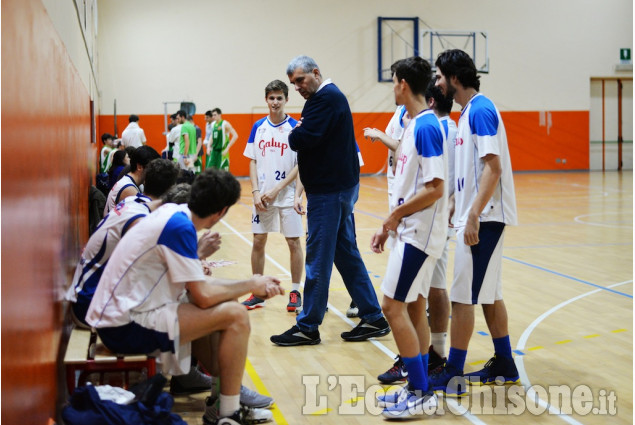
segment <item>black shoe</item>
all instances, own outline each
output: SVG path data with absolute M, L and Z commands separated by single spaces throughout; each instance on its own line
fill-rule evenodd
M 391 368 L 382 374 L 378 376 L 378 379 L 381 383 L 386 385 L 395 383 L 396 382 L 402 382 L 407 380 L 408 373 L 405 368 L 403 361 L 400 355 L 397 355 L 396 361 Z
M 280 335 L 274 335 L 270 337 L 271 342 L 278 345 L 283 346 L 315 345 L 321 342 L 319 331 L 309 332 L 301 331 L 298 326 L 294 325 L 292 328 Z
M 341 333 L 341 338 L 347 341 L 364 341 L 370 338 L 383 336 L 390 333 L 390 328 L 388 323 L 384 317 L 381 318 L 371 323 L 369 323 L 362 319 L 357 326 L 350 331 Z
M 465 374 L 464 376 L 469 379 L 471 385 L 488 384 L 494 384 L 499 385 L 517 383 L 519 382 L 519 374 L 514 361 L 512 358 L 502 356 L 496 355 L 487 362 L 482 370 L 475 372 Z
M 429 347 L 428 374 L 431 375 L 440 372 L 444 365 L 447 359 L 440 356 L 435 352 L 432 345 Z

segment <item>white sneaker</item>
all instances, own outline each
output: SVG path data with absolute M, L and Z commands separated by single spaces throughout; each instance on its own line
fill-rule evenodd
M 253 408 L 247 408 L 244 418 L 245 422 L 250 423 L 261 423 L 268 422 L 272 420 L 273 415 L 271 411 L 267 409 Z
M 383 416 L 388 419 L 405 419 L 417 416 L 430 415 L 435 414 L 438 404 L 437 395 L 432 391 L 425 392 L 408 390 L 405 397 L 402 398 L 400 393 L 400 398 L 399 402 L 385 408 L 382 413 Z
M 392 406 L 406 399 L 408 394 L 408 385 L 405 386 L 394 392 L 377 395 L 377 403 L 378 407 L 384 408 Z

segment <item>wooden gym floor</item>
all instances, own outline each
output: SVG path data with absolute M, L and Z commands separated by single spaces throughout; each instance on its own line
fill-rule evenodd
M 424 419 L 436 423 L 504 424 L 511 423 L 579 424 L 632 423 L 633 411 L 633 175 L 629 172 L 534 173 L 516 174 L 515 181 L 520 225 L 506 229 L 503 268 L 504 295 L 509 315 L 510 336 L 523 387 L 473 388 L 469 396 L 460 400 L 439 398 L 442 410 Z M 330 289 L 329 310 L 320 329 L 322 343 L 316 346 L 278 347 L 269 342 L 269 336 L 284 332 L 295 323 L 295 314 L 285 312 L 288 296 L 268 300 L 265 308 L 250 312 L 252 331 L 244 385 L 275 398 L 274 424 L 377 424 L 385 422 L 372 403 L 378 384 L 376 377 L 392 365 L 396 347 L 391 334 L 371 342 L 353 343 L 341 341 L 340 333 L 351 328 L 358 320 L 344 317 L 350 300 L 338 273 L 334 269 Z M 387 213 L 386 177 L 362 177 L 355 215 L 359 247 L 380 301 L 380 287 L 389 253 L 378 255 L 370 252 L 369 241 Z M 242 278 L 250 275 L 250 246 L 251 190 L 248 180 L 242 180 L 243 195 L 240 201 L 215 228 L 222 236 L 222 249 L 210 259 L 236 262 L 213 270 L 218 277 Z M 493 354 L 493 347 L 481 311 L 477 308 L 475 329 L 468 354 L 466 372 L 480 369 Z M 282 235 L 272 233 L 269 237 L 265 273 L 280 277 L 287 291 L 290 286 L 288 250 Z M 190 424 L 202 424 L 205 393 L 176 399 L 174 409 Z M 555 389 L 573 394 L 564 398 L 562 414 L 546 403 L 556 403 Z M 448 281 L 451 285 L 454 243 L 450 245 Z M 359 391 L 350 391 L 351 383 L 359 384 Z

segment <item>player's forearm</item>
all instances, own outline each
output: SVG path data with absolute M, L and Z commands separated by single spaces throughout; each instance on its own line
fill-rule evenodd
M 252 188 L 252 193 L 260 190 L 257 175 L 257 166 L 256 161 L 252 159 L 250 162 L 249 167 L 250 180 Z
M 294 181 L 295 181 L 298 175 L 298 167 L 296 164 L 292 170 L 287 173 L 285 178 L 276 185 L 276 191 L 279 192 Z
M 200 308 L 208 308 L 224 302 L 236 299 L 251 292 L 255 286 L 255 282 L 253 278 L 245 280 L 236 280 L 212 278 L 207 278 L 206 281 L 189 284 L 188 288 L 192 302 Z
M 398 140 L 393 139 L 384 134 L 380 137 L 380 141 L 389 149 L 394 152 L 397 148 L 399 145 L 400 141 Z
M 405 217 L 409 216 L 430 206 L 444 195 L 444 181 L 440 179 L 435 179 L 425 184 L 424 188 L 414 196 L 402 204 L 392 210 L 391 217 L 397 221 L 398 221 Z
M 296 198 L 300 198 L 302 195 L 304 191 L 304 187 L 302 183 L 298 172 L 297 178 L 295 192 L 295 196 Z
M 226 149 L 229 150 L 229 148 L 231 148 L 237 140 L 238 139 L 238 135 L 236 131 L 232 127 L 230 131 L 230 140 L 228 144 Z

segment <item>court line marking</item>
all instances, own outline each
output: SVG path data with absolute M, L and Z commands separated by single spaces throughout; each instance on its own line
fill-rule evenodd
M 536 400 L 543 407 L 548 408 L 551 413 L 555 414 L 566 422 L 571 424 L 580 425 L 582 424 L 570 416 L 562 413 L 556 408 L 538 397 L 537 393 L 531 388 L 531 383 L 524 367 L 524 356 L 516 356 L 515 360 L 521 380 L 521 383 L 527 390 L 526 396 Z M 577 296 L 563 302 L 553 307 L 534 320 L 525 330 L 522 334 L 516 346 L 517 351 L 524 349 L 531 333 L 538 327 L 538 325 L 553 313 L 574 302 L 585 297 L 601 292 L 602 289 L 595 289 L 586 293 Z M 611 288 L 634 282 L 632 280 L 628 280 L 608 286 Z
M 485 425 L 487 424 L 472 414 L 464 407 L 460 405 L 453 399 L 446 397 L 445 400 L 447 404 L 452 406 L 453 412 L 457 412 L 457 416 L 461 416 L 467 419 L 472 423 L 476 425 Z M 370 342 L 392 360 L 396 357 L 396 354 L 383 344 L 371 338 Z M 357 324 L 348 318 L 334 306 L 330 302 L 327 304 L 329 311 L 340 317 L 343 321 L 353 327 Z M 250 241 L 223 219 L 220 222 L 237 235 L 244 241 L 251 246 L 252 242 Z M 277 262 L 267 255 L 266 258 L 270 260 L 282 271 L 290 274 L 290 272 Z M 257 377 L 261 385 L 261 391 L 267 391 L 266 387 L 259 378 L 256 371 L 253 370 L 254 375 Z M 286 422 L 280 422 L 280 424 L 288 424 L 280 411 L 280 417 Z M 252 381 L 255 379 L 250 375 Z
M 632 295 L 610 289 L 597 284 L 596 284 L 558 272 L 536 265 L 520 260 L 509 257 L 510 256 L 503 255 L 503 258 L 521 264 L 540 270 L 554 274 L 558 276 L 591 286 L 602 289 L 606 291 L 610 292 L 627 297 L 632 299 L 634 297 Z M 366 215 L 372 217 L 377 218 L 383 221 L 383 218 L 371 213 L 356 209 L 355 208 L 354 212 Z M 456 243 L 456 240 L 452 239 L 451 238 L 451 242 Z
M 626 297 L 633 298 L 633 296 L 625 293 L 613 290 L 611 288 L 625 283 L 632 282 L 632 280 L 623 282 L 605 287 L 535 265 L 505 256 L 503 258 L 534 268 L 598 288 L 588 293 L 574 298 L 569 301 L 572 302 L 580 298 L 603 290 L 615 293 Z M 537 397 L 534 391 L 529 389 L 526 396 L 534 396 L 543 407 L 548 407 L 550 411 L 565 421 L 573 425 L 581 425 L 581 423 L 569 416 L 561 413 L 555 408 Z M 446 397 L 445 399 L 447 403 L 453 405 L 454 411 L 461 412 L 462 416 L 466 418 L 475 424 L 486 424 L 475 416 L 470 413 L 455 401 Z M 532 385 L 525 385 L 525 382 L 530 383 L 524 369 L 523 356 L 516 356 L 517 362 L 521 376 L 521 382 L 527 389 Z M 391 359 L 396 358 L 396 353 L 378 341 L 368 340 Z M 334 313 L 345 322 L 354 327 L 355 323 L 348 318 L 329 302 L 328 304 L 329 311 Z M 239 232 L 227 223 L 224 219 L 221 222 L 244 241 L 251 246 L 251 242 Z M 285 273 L 290 273 L 283 266 L 266 254 L 266 258 L 268 259 L 281 270 Z M 377 218 L 380 218 L 374 214 L 355 209 L 354 211 Z M 556 311 L 553 309 L 538 322 L 535 321 L 536 325 L 546 317 Z M 523 349 L 526 342 L 526 338 L 522 347 Z M 561 307 L 567 304 L 560 304 Z
M 257 391 L 262 394 L 269 396 L 271 395 L 248 358 L 247 357 L 246 362 L 245 369 L 250 377 Z M 274 402 L 274 406 L 270 409 L 272 412 L 273 418 L 277 424 L 282 425 L 288 425 L 288 423 L 284 417 L 281 411 Z
M 520 260 L 516 259 L 503 255 L 503 258 L 521 264 L 543 271 L 554 274 L 558 276 L 591 286 L 597 288 L 598 290 L 602 290 L 610 292 L 629 298 L 633 299 L 633 295 L 611 289 L 612 286 L 606 287 L 571 276 L 558 272 L 536 265 Z
M 598 222 L 588 221 L 584 221 L 583 218 L 606 215 L 622 215 L 622 213 L 618 211 L 613 212 L 603 212 L 587 214 L 579 215 L 574 218 L 574 222 L 582 224 L 587 225 L 602 227 L 617 228 L 621 228 L 632 229 L 632 225 L 611 224 Z

